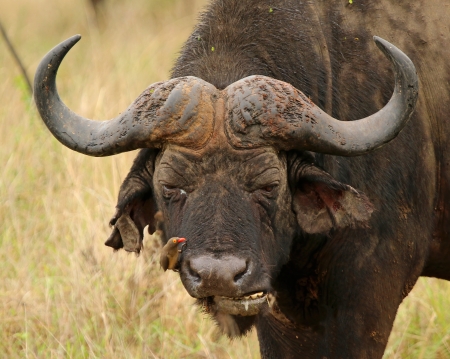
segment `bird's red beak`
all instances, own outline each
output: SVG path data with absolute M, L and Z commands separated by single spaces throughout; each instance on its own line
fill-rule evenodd
M 182 243 L 186 241 L 186 238 L 179 238 L 177 241 L 177 243 Z

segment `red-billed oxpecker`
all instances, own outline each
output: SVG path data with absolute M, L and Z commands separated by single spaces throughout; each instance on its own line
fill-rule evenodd
M 165 272 L 168 269 L 175 270 L 178 263 L 179 254 L 181 253 L 182 249 L 179 249 L 179 244 L 182 243 L 185 245 L 186 238 L 173 237 L 163 246 L 160 257 L 160 265 Z

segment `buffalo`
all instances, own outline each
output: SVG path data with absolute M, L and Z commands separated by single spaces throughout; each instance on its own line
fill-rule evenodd
M 89 120 L 70 111 L 59 98 L 54 80 L 62 59 L 81 37 L 75 36 L 58 45 L 44 57 L 35 75 L 34 96 L 40 115 L 54 136 L 68 148 L 92 156 L 106 156 L 136 149 L 141 149 L 120 189 L 115 213 L 110 222 L 114 230 L 106 242 L 111 248 L 140 252 L 144 228 L 160 229 L 164 243 L 171 237 L 187 238 L 177 265 L 183 285 L 229 336 L 241 336 L 256 326 L 262 358 L 382 358 L 398 307 L 421 275 L 450 279 L 449 202 L 449 123 L 446 119 L 450 110 L 450 6 L 441 1 L 337 0 L 319 1 L 297 0 L 212 0 L 185 44 L 173 68 L 171 80 L 152 84 L 119 117 L 103 122 Z

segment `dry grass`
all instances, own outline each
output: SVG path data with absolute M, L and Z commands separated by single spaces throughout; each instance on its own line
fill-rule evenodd
M 18 70 L 4 44 L 0 40 L 0 163 L 2 167 L 0 174 L 0 358 L 259 358 L 258 347 L 254 332 L 248 339 L 230 342 L 218 336 L 210 320 L 200 313 L 182 287 L 175 273 L 162 274 L 155 260 L 158 244 L 148 237 L 145 254 L 137 258 L 124 252 L 114 253 L 102 244 L 110 232 L 107 223 L 112 214 L 118 189 L 135 154 L 131 153 L 101 159 L 91 158 L 69 151 L 58 143 L 43 126 L 35 111 Z M 107 0 L 99 30 L 93 20 L 93 13 L 87 2 L 63 0 L 0 0 L 0 17 L 31 75 L 46 51 L 62 40 L 78 32 L 84 36 L 64 61 L 58 80 L 61 97 L 73 110 L 89 117 L 103 119 L 112 117 L 123 110 L 150 83 L 166 79 L 177 52 L 190 32 L 204 0 Z M 440 281 L 422 280 L 400 310 L 385 358 L 450 358 L 450 335 L 449 284 Z

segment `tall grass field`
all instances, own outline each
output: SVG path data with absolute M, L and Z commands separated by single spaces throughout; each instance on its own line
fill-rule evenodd
M 40 120 L 20 71 L 4 41 L 0 38 L 0 358 L 16 359 L 23 358 L 260 358 L 255 332 L 239 340 L 230 340 L 221 336 L 210 319 L 199 310 L 181 284 L 177 273 L 161 271 L 158 261 L 159 242 L 150 236 L 145 239 L 145 251 L 138 257 L 123 251 L 114 252 L 103 244 L 110 233 L 108 222 L 113 213 L 119 187 L 131 164 L 136 152 L 104 158 L 92 158 L 68 150 L 56 141 Z M 0 19 L 31 77 L 44 54 L 61 41 L 79 32 L 83 37 L 65 59 L 58 75 L 58 87 L 61 97 L 71 109 L 89 118 L 106 119 L 114 117 L 123 110 L 151 83 L 167 79 L 172 65 L 184 41 L 190 33 L 206 0 L 105 0 L 96 17 L 90 2 L 63 0 L 0 0 Z M 400 308 L 384 358 L 450 358 L 450 284 L 432 279 L 421 279 Z

